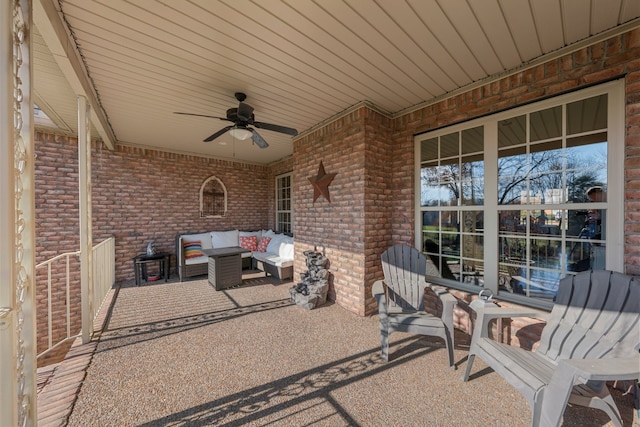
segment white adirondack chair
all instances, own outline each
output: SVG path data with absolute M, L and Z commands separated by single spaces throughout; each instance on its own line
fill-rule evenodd
M 581 406 L 589 406 L 605 411 L 617 426 L 621 426 L 622 422 L 619 411 L 604 381 L 611 380 L 638 380 L 640 376 L 640 357 L 638 350 L 640 339 L 639 319 L 640 315 L 640 279 L 614 272 L 602 270 L 580 272 L 577 276 L 568 276 L 560 281 L 555 304 L 547 319 L 538 349 L 534 352 L 496 342 L 488 337 L 488 327 L 491 320 L 502 317 L 539 317 L 539 312 L 506 308 L 490 307 L 478 309 L 478 316 L 472 340 L 464 381 L 468 380 L 474 359 L 477 355 L 526 397 L 532 409 L 532 426 L 556 426 L 560 424 L 567 402 Z
M 395 245 L 384 252 L 381 257 L 384 276 L 384 280 L 375 281 L 372 292 L 378 303 L 379 312 L 382 356 L 384 361 L 388 361 L 389 336 L 396 331 L 401 331 L 443 338 L 448 354 L 450 368 L 455 369 L 453 358 L 453 309 L 457 301 L 455 297 L 447 292 L 444 288 L 434 286 L 426 282 L 425 278 L 426 268 L 426 257 L 415 248 L 407 245 Z M 424 308 L 425 287 L 433 290 L 442 302 L 442 316 L 436 316 L 426 312 Z

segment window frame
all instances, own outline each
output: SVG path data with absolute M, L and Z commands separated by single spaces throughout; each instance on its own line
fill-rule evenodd
M 604 94 L 608 95 L 607 127 L 608 167 L 607 174 L 606 261 L 605 269 L 622 272 L 624 268 L 624 225 L 624 158 L 625 136 L 625 90 L 624 79 L 616 80 L 544 99 L 478 118 L 414 135 L 415 185 L 414 199 L 415 223 L 415 245 L 422 250 L 422 215 L 424 211 L 444 210 L 457 212 L 482 210 L 484 214 L 484 287 L 466 284 L 429 275 L 428 280 L 453 288 L 475 293 L 483 289 L 490 289 L 494 294 L 504 300 L 538 308 L 549 309 L 553 303 L 547 300 L 524 296 L 499 290 L 499 223 L 498 212 L 510 206 L 498 204 L 498 123 L 503 120 Z M 421 207 L 421 141 L 460 131 L 484 125 L 484 150 L 485 172 L 484 179 L 484 204 L 473 206 L 460 205 L 453 207 Z M 522 204 L 517 207 L 522 210 L 531 210 L 540 209 L 541 204 Z M 566 203 L 568 209 L 580 209 L 579 204 Z M 564 132 L 562 138 L 567 137 Z
M 294 222 L 293 207 L 294 205 L 293 200 L 294 196 L 293 191 L 293 172 L 289 172 L 277 175 L 276 174 L 275 181 L 275 222 L 275 230 L 278 232 L 283 232 L 291 234 L 293 233 Z M 285 200 L 280 197 L 280 191 L 281 189 L 280 184 L 281 180 L 288 177 L 289 179 L 289 205 L 290 209 L 279 209 L 280 201 Z M 290 230 L 282 230 L 281 223 L 279 219 L 279 214 L 288 212 L 290 219 L 289 226 Z

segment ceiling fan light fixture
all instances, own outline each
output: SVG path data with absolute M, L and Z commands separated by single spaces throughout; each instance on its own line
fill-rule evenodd
M 251 138 L 253 133 L 249 130 L 245 128 L 233 127 L 235 128 L 230 129 L 229 132 L 232 136 L 233 137 L 240 140 L 246 140 Z

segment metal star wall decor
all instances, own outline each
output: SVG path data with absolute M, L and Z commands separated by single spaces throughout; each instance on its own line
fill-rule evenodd
M 337 173 L 326 174 L 322 161 L 321 160 L 319 167 L 318 172 L 316 177 L 308 178 L 314 189 L 314 194 L 313 201 L 314 203 L 321 194 L 330 202 L 330 197 L 328 187 L 337 174 Z

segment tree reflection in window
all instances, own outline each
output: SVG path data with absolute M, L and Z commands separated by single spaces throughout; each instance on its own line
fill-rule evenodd
M 220 217 L 225 216 L 227 209 L 227 192 L 225 186 L 219 179 L 213 176 L 205 180 L 200 189 L 200 217 Z
M 605 268 L 607 259 L 607 215 L 609 208 L 608 199 L 593 200 L 587 196 L 588 189 L 599 188 L 605 195 L 609 187 L 609 94 L 605 93 L 569 102 L 548 102 L 546 108 L 523 108 L 471 124 L 466 129 L 459 125 L 424 135 L 419 141 L 420 210 L 422 217 L 417 241 L 434 266 L 426 275 L 457 282 L 464 289 L 470 289 L 467 285 L 487 286 L 494 291 L 518 294 L 542 300 L 554 299 L 560 277 L 580 271 Z M 484 283 L 485 265 L 490 273 L 492 283 Z M 492 250 L 497 242 L 497 250 L 485 251 L 485 240 Z M 486 231 L 484 224 L 485 213 L 490 220 Z M 489 165 L 489 176 L 485 176 L 485 163 Z M 490 189 L 487 201 L 484 193 L 486 188 Z

